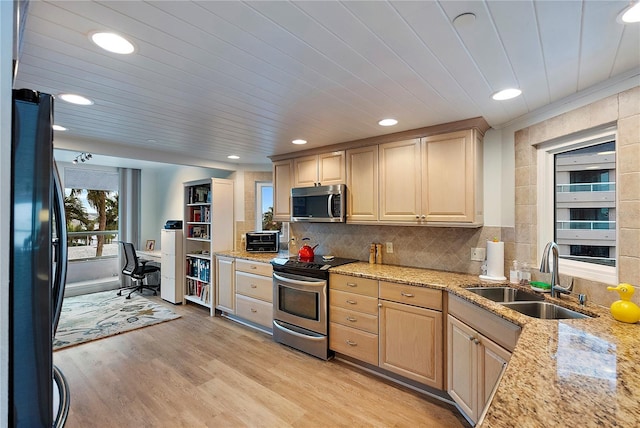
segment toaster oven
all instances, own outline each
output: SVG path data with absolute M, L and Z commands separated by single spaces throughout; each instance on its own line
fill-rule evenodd
M 270 252 L 277 253 L 279 250 L 279 231 L 257 231 L 246 233 L 246 245 L 245 250 L 248 252 Z

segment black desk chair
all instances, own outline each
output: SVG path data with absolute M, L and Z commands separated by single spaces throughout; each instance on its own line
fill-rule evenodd
M 134 285 L 130 287 L 125 287 L 125 289 L 132 289 L 126 298 L 130 299 L 132 294 L 137 291 L 142 293 L 143 289 L 147 289 L 153 291 L 156 296 L 159 284 L 146 284 L 145 281 L 148 275 L 155 272 L 159 272 L 160 268 L 156 266 L 147 266 L 148 260 L 143 260 L 138 258 L 133 244 L 128 242 L 122 242 L 125 259 L 125 263 L 122 270 L 123 274 L 132 278 Z M 117 292 L 118 297 L 122 295 L 122 289 Z

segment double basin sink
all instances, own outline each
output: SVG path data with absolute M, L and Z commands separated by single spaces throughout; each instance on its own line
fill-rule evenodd
M 509 287 L 472 287 L 465 289 L 468 291 L 503 305 L 511 309 L 531 317 L 542 319 L 564 319 L 589 318 L 589 316 L 546 301 L 544 297 L 534 293 Z

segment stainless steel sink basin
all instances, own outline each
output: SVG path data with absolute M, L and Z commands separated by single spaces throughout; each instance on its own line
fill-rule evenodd
M 552 303 L 537 301 L 533 302 L 529 301 L 523 302 L 513 302 L 503 303 L 504 306 L 519 312 L 525 315 L 541 319 L 564 319 L 589 318 L 589 316 L 563 307 Z
M 536 294 L 509 287 L 473 287 L 465 289 L 490 300 L 501 303 L 504 302 L 533 301 L 543 301 L 544 297 Z

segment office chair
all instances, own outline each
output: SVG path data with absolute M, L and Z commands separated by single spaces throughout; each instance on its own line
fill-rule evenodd
M 141 292 L 145 289 L 152 290 L 156 296 L 159 284 L 145 284 L 145 280 L 150 273 L 158 272 L 160 268 L 156 266 L 147 266 L 148 260 L 143 260 L 138 258 L 133 244 L 128 242 L 121 242 L 123 247 L 125 259 L 125 263 L 122 269 L 123 274 L 132 278 L 134 285 L 130 287 L 124 287 L 124 289 L 132 289 L 126 298 L 130 299 L 132 294 L 137 291 Z M 117 292 L 118 297 L 122 295 L 122 289 Z

